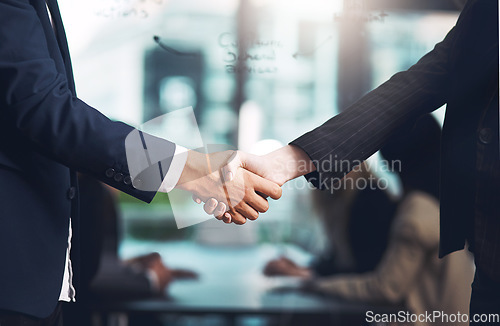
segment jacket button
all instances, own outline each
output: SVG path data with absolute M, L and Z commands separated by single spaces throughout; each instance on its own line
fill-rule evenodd
M 132 184 L 132 180 L 130 176 L 126 176 L 123 181 L 125 185 L 130 185 Z
M 67 197 L 69 200 L 73 200 L 75 198 L 76 194 L 76 188 L 74 187 L 70 187 L 67 192 Z
M 492 129 L 488 128 L 482 128 L 479 132 L 479 138 L 480 142 L 484 144 L 488 144 L 491 142 L 493 134 Z
M 105 173 L 106 177 L 111 178 L 115 175 L 115 170 L 112 168 L 108 168 L 110 169 L 107 169 Z
M 132 182 L 134 188 L 139 189 L 142 187 L 142 180 L 137 178 L 135 178 Z
M 117 182 L 121 182 L 123 180 L 124 176 L 122 173 L 117 173 L 116 175 L 115 173 L 114 180 Z

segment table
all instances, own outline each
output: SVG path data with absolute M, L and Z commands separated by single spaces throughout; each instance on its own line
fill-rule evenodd
M 343 302 L 305 291 L 299 289 L 300 279 L 287 277 L 269 278 L 262 275 L 262 268 L 269 259 L 275 258 L 281 249 L 271 245 L 260 245 L 241 247 L 216 247 L 199 245 L 193 242 L 175 242 L 171 243 L 143 245 L 138 250 L 126 250 L 125 256 L 155 250 L 161 254 L 168 266 L 188 268 L 198 271 L 200 275 L 199 280 L 176 281 L 171 285 L 165 298 L 116 302 L 100 302 L 95 309 L 105 316 L 122 316 L 114 319 L 127 320 L 123 317 L 145 314 L 162 315 L 177 315 L 198 316 L 219 315 L 226 319 L 228 325 L 238 325 L 240 319 L 252 316 L 261 316 L 270 319 L 271 324 L 284 325 L 360 325 L 364 322 L 366 312 L 370 310 L 380 312 L 396 312 L 395 307 L 377 307 Z M 287 256 L 301 263 L 311 259 L 310 255 L 293 246 L 286 246 Z

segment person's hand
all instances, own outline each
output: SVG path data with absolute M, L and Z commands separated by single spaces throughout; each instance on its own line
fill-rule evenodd
M 234 153 L 230 151 L 206 154 L 193 151 L 189 151 L 187 161 L 178 183 L 177 188 L 191 192 L 196 200 L 205 202 L 204 210 L 209 214 L 213 214 L 217 218 L 229 223 L 244 224 L 247 219 L 256 220 L 261 212 L 266 212 L 269 206 L 266 198 L 280 199 L 281 195 L 281 190 L 280 186 L 242 168 L 232 168 L 231 173 L 231 179 L 223 177 L 222 169 Z
M 280 258 L 269 261 L 266 265 L 263 272 L 266 276 L 294 276 L 303 278 L 307 278 L 311 277 L 311 273 L 310 269 L 299 266 L 291 260 L 285 257 L 280 257 Z
M 160 293 L 164 293 L 165 290 L 174 279 L 173 272 L 168 267 L 164 265 L 162 259 L 158 256 L 159 258 L 152 261 L 147 268 L 148 270 L 156 275 L 158 289 Z
M 244 169 L 254 173 L 281 186 L 288 181 L 316 170 L 315 166 L 306 153 L 301 149 L 292 145 L 288 145 L 266 155 L 260 156 L 249 154 L 241 151 L 233 152 L 231 156 L 227 159 L 227 164 L 224 165 L 221 170 L 225 180 L 231 180 L 237 175 L 239 170 Z M 230 211 L 223 215 L 223 221 L 230 224 L 233 219 L 233 213 Z M 216 206 L 217 199 L 210 199 L 213 208 Z M 219 212 L 216 208 L 214 215 L 218 217 Z M 201 202 L 195 195 L 194 201 Z
M 198 273 L 197 273 L 194 271 L 186 269 L 171 269 L 172 275 L 174 280 L 181 280 L 194 279 L 198 279 L 199 277 Z
M 163 293 L 168 286 L 173 280 L 175 276 L 172 270 L 171 270 L 164 265 L 161 257 L 159 253 L 155 252 L 152 253 L 132 258 L 124 261 L 123 264 L 132 268 L 137 271 L 152 273 L 154 276 L 154 286 L 159 293 Z

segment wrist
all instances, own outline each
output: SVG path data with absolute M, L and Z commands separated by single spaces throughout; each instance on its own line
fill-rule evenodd
M 306 279 L 311 279 L 313 276 L 313 272 L 308 268 L 301 268 L 299 275 L 301 278 Z
M 274 170 L 280 185 L 284 184 L 286 182 L 316 170 L 316 168 L 312 161 L 304 151 L 298 147 L 293 145 L 288 145 L 270 153 L 265 156 Z
M 196 183 L 194 181 L 210 174 L 207 162 L 208 162 L 208 158 L 207 154 L 201 153 L 191 150 L 189 150 L 186 162 L 176 187 L 177 188 L 191 192 L 195 192 L 196 188 Z

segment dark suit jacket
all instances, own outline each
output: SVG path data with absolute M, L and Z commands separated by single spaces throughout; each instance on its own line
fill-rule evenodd
M 446 116 L 442 134 L 441 205 L 441 233 L 440 256 L 462 249 L 473 228 L 475 189 L 475 161 L 478 123 L 481 115 L 487 107 L 498 105 L 498 0 L 469 0 L 462 12 L 455 27 L 449 32 L 445 39 L 407 71 L 398 73 L 389 80 L 362 98 L 346 110 L 315 129 L 292 142 L 305 151 L 316 164 L 317 171 L 306 177 L 319 188 L 328 188 L 336 178 L 341 178 L 360 160 L 366 159 L 382 146 L 402 126 L 406 126 L 420 116 L 447 104 Z M 327 164 L 320 164 L 331 160 L 344 163 L 340 169 L 329 169 Z
M 78 239 L 78 200 L 75 170 L 90 174 L 104 182 L 144 201 L 151 201 L 156 192 L 144 191 L 135 188 L 140 182 L 139 178 L 131 180 L 126 158 L 125 139 L 134 128 L 122 123 L 111 121 L 76 97 L 70 59 L 63 27 L 56 0 L 48 0 L 56 33 L 52 29 L 43 0 L 1 0 L 0 5 L 0 238 L 0 309 L 16 311 L 39 317 L 49 316 L 57 304 L 61 287 L 70 216 L 73 220 L 74 234 Z M 153 139 L 158 149 L 170 155 L 151 168 L 150 172 L 162 177 L 169 167 L 176 145 L 144 134 L 141 142 L 133 142 L 127 149 L 129 154 L 145 155 L 144 144 Z M 158 187 L 162 181 L 159 176 L 155 181 Z

